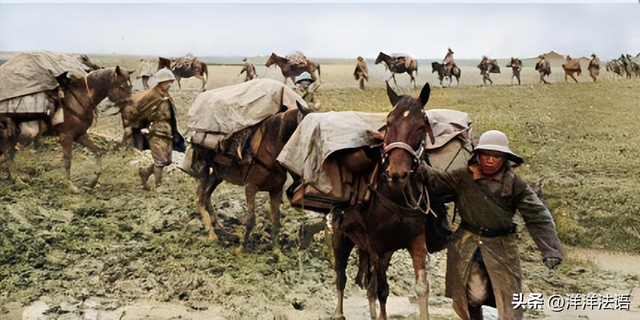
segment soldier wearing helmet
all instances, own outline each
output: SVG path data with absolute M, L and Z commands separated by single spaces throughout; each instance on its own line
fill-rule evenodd
M 509 149 L 508 137 L 502 131 L 492 130 L 484 133 L 480 138 L 467 167 L 449 172 L 438 171 L 422 163 L 418 169 L 420 177 L 427 182 L 429 190 L 439 196 L 453 196 L 461 221 L 460 227 L 456 231 L 448 248 L 446 280 L 446 296 L 453 299 L 453 308 L 461 319 L 482 319 L 482 305 L 497 307 L 500 319 L 523 319 L 523 310 L 512 305 L 513 295 L 522 292 L 522 279 L 517 242 L 516 227 L 513 218 L 516 212 L 520 213 L 529 232 L 542 254 L 543 262 L 548 268 L 553 269 L 563 260 L 564 251 L 558 237 L 552 217 L 549 211 L 533 190 L 514 172 L 510 163 L 518 165 L 523 163 L 523 159 Z
M 136 122 L 137 126 L 146 137 L 146 145 L 151 151 L 153 159 L 153 164 L 146 168 L 140 167 L 139 172 L 143 188 L 150 190 L 147 182 L 151 175 L 155 176 L 156 192 L 161 185 L 163 168 L 172 163 L 172 150 L 184 152 L 185 148 L 183 138 L 177 130 L 175 105 L 168 91 L 171 85 L 175 81 L 175 77 L 169 69 L 164 68 L 155 73 L 152 78 L 158 85 L 142 93 L 139 99 L 135 102 L 136 112 Z
M 314 110 L 319 110 L 320 104 L 314 95 L 320 86 L 320 85 L 316 83 L 310 73 L 305 71 L 299 75 L 295 79 L 296 86 L 293 90 L 300 95 L 304 99 L 310 109 Z

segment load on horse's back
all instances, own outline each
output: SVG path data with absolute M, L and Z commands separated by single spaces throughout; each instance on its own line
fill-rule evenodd
M 201 91 L 205 91 L 205 86 L 208 80 L 208 68 L 206 63 L 200 61 L 190 53 L 187 56 L 171 59 L 160 57 L 159 58 L 157 71 L 166 68 L 173 72 L 180 89 L 181 89 L 181 79 L 184 78 L 196 77 L 202 81 Z

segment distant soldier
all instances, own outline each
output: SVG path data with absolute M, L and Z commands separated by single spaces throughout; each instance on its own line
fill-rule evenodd
M 511 83 L 512 85 L 515 77 L 517 80 L 519 85 L 521 84 L 520 75 L 523 65 L 522 60 L 516 57 L 512 57 L 510 62 L 507 66 L 507 67 L 512 68 L 512 72 Z
M 549 61 L 547 61 L 544 55 L 540 55 L 538 56 L 539 60 L 535 66 L 535 70 L 539 71 L 540 77 L 540 82 L 543 83 L 547 84 L 550 82 L 548 82 L 544 79 L 545 77 L 550 75 L 551 73 L 551 66 Z
M 297 93 L 304 99 L 310 109 L 315 110 L 319 110 L 320 104 L 315 97 L 316 92 L 320 86 L 312 77 L 310 73 L 304 72 L 295 78 L 296 86 L 293 90 Z
M 255 79 L 257 77 L 256 72 L 256 70 L 253 64 L 248 61 L 247 58 L 243 58 L 244 66 L 239 75 L 241 75 L 245 72 L 245 82 L 248 81 Z
M 448 48 L 448 52 L 443 60 L 443 64 L 445 65 L 445 74 L 447 75 L 451 75 L 453 69 L 456 65 L 454 59 L 454 53 L 451 48 Z
M 169 70 L 165 68 L 157 72 L 153 77 L 157 83 L 155 87 L 144 92 L 136 102 L 136 119 L 138 124 L 148 124 L 148 128 L 142 128 L 141 131 L 145 136 L 153 158 L 154 163 L 148 167 L 139 169 L 143 189 L 150 190 L 147 184 L 148 179 L 153 174 L 155 178 L 156 191 L 158 191 L 162 181 L 163 168 L 172 163 L 172 150 L 184 152 L 185 148 L 183 138 L 177 130 L 175 105 L 168 91 L 171 85 L 175 80 L 174 74 Z
M 357 59 L 357 64 L 354 71 L 354 76 L 357 81 L 359 81 L 360 87 L 360 89 L 364 90 L 364 83 L 365 79 L 368 83 L 368 70 L 367 65 L 363 58 L 364 57 L 358 56 Z
M 593 80 L 595 82 L 596 82 L 598 75 L 599 77 L 600 61 L 598 57 L 597 57 L 595 53 L 592 53 L 591 58 L 589 62 L 588 68 L 590 76 Z

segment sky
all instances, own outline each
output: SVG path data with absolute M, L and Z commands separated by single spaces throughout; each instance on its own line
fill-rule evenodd
M 4 3 L 0 0 L 0 51 L 44 50 L 96 54 L 118 54 L 179 56 L 189 53 L 199 56 L 264 56 L 274 52 L 283 55 L 299 50 L 310 57 L 327 58 L 353 58 L 359 55 L 373 59 L 380 51 L 407 53 L 416 58 L 443 58 L 448 47 L 452 48 L 457 59 L 478 59 L 483 55 L 498 58 L 518 57 L 529 58 L 551 50 L 576 57 L 589 55 L 594 52 L 604 59 L 616 58 L 621 52 L 637 54 L 640 50 L 640 6 L 638 2 L 611 4 L 534 4 L 497 3 L 493 4 L 440 4 L 430 3 L 374 4 L 353 3 L 349 4 L 276 4 L 272 3 L 250 4 L 193 3 L 189 4 L 74 4 L 23 4 Z

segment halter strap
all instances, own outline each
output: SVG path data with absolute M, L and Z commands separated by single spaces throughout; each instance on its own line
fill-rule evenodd
M 89 77 L 87 76 L 84 77 L 84 82 L 87 93 L 93 106 L 95 107 L 96 105 L 93 99 L 93 98 L 90 88 L 89 90 L 88 82 L 87 78 Z

